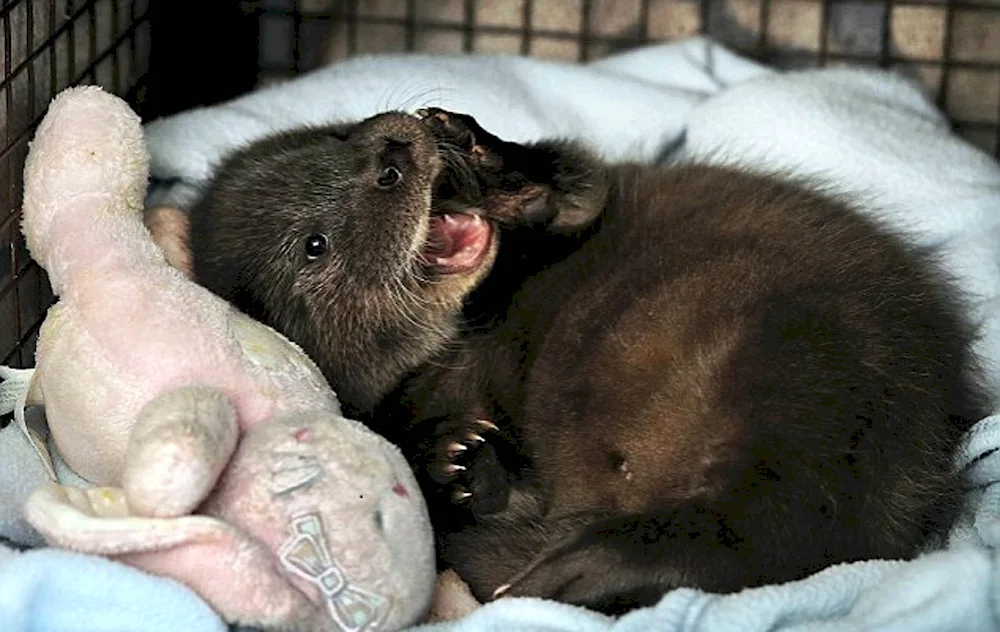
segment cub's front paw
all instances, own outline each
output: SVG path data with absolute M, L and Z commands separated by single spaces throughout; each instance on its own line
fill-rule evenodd
M 503 165 L 502 156 L 495 150 L 500 144 L 500 140 L 487 132 L 469 115 L 451 112 L 432 107 L 418 110 L 417 114 L 439 142 L 446 144 L 449 148 L 463 153 L 468 160 L 478 167 L 489 170 L 499 170 Z
M 496 425 L 483 418 L 472 417 L 468 419 L 447 419 L 437 424 L 431 437 L 425 445 L 423 465 L 426 475 L 435 485 L 437 500 L 466 508 L 476 515 L 486 515 L 500 511 L 506 507 L 509 490 L 506 472 L 498 460 L 496 451 L 488 438 L 499 430 Z

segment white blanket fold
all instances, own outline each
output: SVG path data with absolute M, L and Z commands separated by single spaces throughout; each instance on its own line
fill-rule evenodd
M 610 159 L 653 160 L 679 138 L 689 111 L 720 87 L 715 70 L 735 81 L 768 72 L 705 40 L 696 39 L 610 57 L 585 66 L 516 56 L 455 56 L 418 54 L 360 57 L 314 71 L 287 83 L 272 85 L 221 105 L 192 110 L 147 124 L 146 133 L 150 148 L 152 184 L 148 204 L 174 204 L 186 207 L 196 199 L 222 156 L 237 147 L 268 134 L 298 126 L 357 120 L 392 108 L 410 111 L 430 105 L 473 114 L 485 128 L 511 141 L 524 142 L 560 136 L 584 139 Z

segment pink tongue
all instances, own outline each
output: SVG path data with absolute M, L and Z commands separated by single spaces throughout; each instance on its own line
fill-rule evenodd
M 465 272 L 475 269 L 481 263 L 489 248 L 492 228 L 489 222 L 477 215 L 459 214 L 445 214 L 431 217 L 428 241 L 424 250 L 424 256 L 429 263 L 445 272 Z

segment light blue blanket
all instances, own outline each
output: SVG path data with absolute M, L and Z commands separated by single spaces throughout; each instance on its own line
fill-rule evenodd
M 909 562 L 873 561 L 836 566 L 801 581 L 720 596 L 683 588 L 669 594 L 655 607 L 639 610 L 616 620 L 580 608 L 534 599 L 505 599 L 486 605 L 460 621 L 422 626 L 419 632 L 508 632 L 518 630 L 544 632 L 687 632 L 842 631 L 867 630 L 910 632 L 988 631 L 1000 629 L 997 547 L 1000 540 L 1000 452 L 992 452 L 1000 441 L 1000 416 L 981 421 L 968 440 L 971 480 L 984 484 L 969 491 L 978 505 L 954 531 L 952 546 Z M 216 632 L 226 627 L 200 599 L 185 587 L 100 558 L 47 549 L 17 553 L 0 548 L 0 628 L 6 632 Z
M 20 552 L 0 546 L 0 631 L 12 632 L 218 632 L 227 628 L 213 611 L 186 587 L 101 558 L 52 549 L 39 549 Z
M 843 192 L 876 201 L 881 217 L 923 242 L 942 249 L 944 261 L 966 289 L 983 332 L 978 350 L 989 362 L 989 386 L 1000 395 L 1000 165 L 953 136 L 946 122 L 912 85 L 877 72 L 811 71 L 786 75 L 747 71 L 748 62 L 741 62 L 739 78 L 721 76 L 691 89 L 692 68 L 700 68 L 709 79 L 726 68 L 712 64 L 730 54 L 699 39 L 678 45 L 654 47 L 610 62 L 601 72 L 622 72 L 649 85 L 668 84 L 678 68 L 663 60 L 691 62 L 684 70 L 685 110 L 681 115 L 687 140 L 679 157 L 736 162 L 749 168 L 790 170 L 822 177 Z M 685 589 L 667 594 L 659 604 L 615 620 L 577 608 L 545 601 L 504 599 L 482 607 L 461 621 L 424 626 L 422 632 L 453 632 L 531 630 L 557 632 L 621 631 L 894 630 L 903 631 L 1000 630 L 997 547 L 1000 537 L 1000 415 L 979 422 L 955 460 L 968 482 L 966 510 L 945 546 L 909 562 L 872 561 L 834 567 L 798 582 L 719 597 Z M 15 553 L 0 549 L 0 630 L 7 632 L 155 631 L 214 632 L 225 627 L 196 596 L 181 586 L 104 560 L 49 550 Z M 6 492 L 0 479 L 0 502 Z

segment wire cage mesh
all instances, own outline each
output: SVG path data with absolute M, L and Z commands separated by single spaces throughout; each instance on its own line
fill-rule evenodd
M 260 65 L 264 80 L 280 78 L 350 55 L 385 51 L 496 52 L 585 61 L 649 42 L 677 39 L 697 34 L 708 35 L 734 49 L 783 68 L 835 65 L 894 67 L 920 80 L 953 120 L 957 131 L 985 150 L 997 155 L 1000 115 L 1000 0 L 951 1 L 947 0 L 357 0 L 261 0 L 253 6 L 260 19 Z
M 40 121 L 51 98 L 65 87 L 78 84 L 98 84 L 119 94 L 127 94 L 133 90 L 147 63 L 149 54 L 148 4 L 145 0 L 77 2 L 70 0 L 4 2 L 0 12 L 0 32 L 2 36 L 2 78 L 0 82 L 0 120 L 3 124 L 3 148 L 0 154 L 0 244 L 4 248 L 0 261 L 0 352 L 4 364 L 23 365 L 32 362 L 34 338 L 45 310 L 52 300 L 50 288 L 43 272 L 30 258 L 20 231 L 19 213 L 23 163 L 33 131 Z
M 215 0 L 197 5 L 159 0 L 6 0 L 0 9 L 3 56 L 0 102 L 4 139 L 0 168 L 5 180 L 0 196 L 0 362 L 16 366 L 31 365 L 38 326 L 52 298 L 43 272 L 31 262 L 19 231 L 21 172 L 28 142 L 49 101 L 61 88 L 80 83 L 95 83 L 124 96 L 147 119 L 195 105 L 217 102 L 263 83 L 282 80 L 329 62 L 362 53 L 409 51 L 509 53 L 583 62 L 649 42 L 706 34 L 732 48 L 782 68 L 839 65 L 894 67 L 920 80 L 953 121 L 956 131 L 987 151 L 1000 156 L 1000 0 L 226 0 Z

